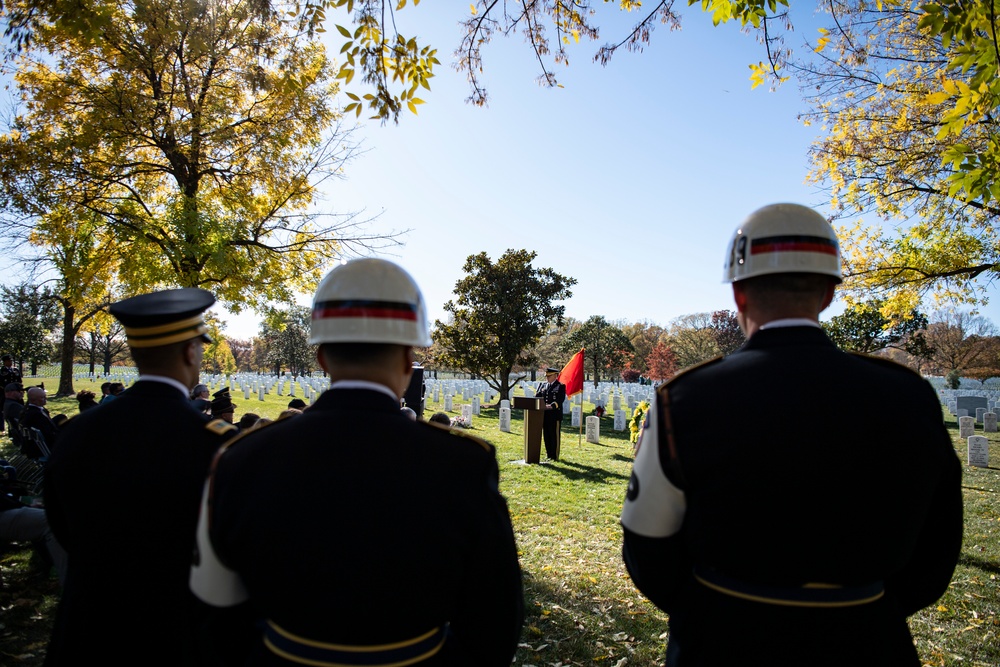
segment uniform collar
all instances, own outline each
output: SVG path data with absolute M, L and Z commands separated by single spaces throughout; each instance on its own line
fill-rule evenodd
M 183 394 L 185 398 L 190 398 L 190 389 L 185 387 L 180 381 L 169 377 L 149 374 L 151 375 L 140 375 L 136 382 L 146 381 L 166 384 L 175 388 Z
M 809 326 L 817 328 L 821 328 L 819 323 L 808 318 L 784 318 L 770 321 L 760 326 L 759 330 L 789 327 L 796 327 Z
M 398 403 L 399 398 L 389 387 L 375 382 L 360 380 L 341 380 L 331 384 L 329 389 L 364 389 L 376 391 L 383 393 L 390 397 Z

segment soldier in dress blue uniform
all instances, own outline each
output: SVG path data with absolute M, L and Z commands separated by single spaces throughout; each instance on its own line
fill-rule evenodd
M 5 388 L 11 384 L 15 384 L 22 389 L 22 377 L 20 372 L 17 368 L 13 366 L 13 357 L 9 354 L 3 354 L 0 364 L 0 386 Z M 0 396 L 0 411 L 2 411 L 7 396 Z M 5 420 L 0 420 L 0 434 L 5 430 Z
M 543 420 L 543 439 L 547 458 L 554 461 L 559 459 L 561 439 L 561 424 L 563 417 L 563 407 L 566 397 L 566 386 L 558 380 L 560 369 L 549 367 L 545 370 L 546 381 L 539 384 L 535 395 L 543 398 L 545 409 Z
M 960 465 L 942 420 L 941 406 L 929 384 L 908 368 L 880 359 L 839 351 L 819 327 L 819 315 L 831 302 L 841 275 L 838 241 L 829 223 L 815 211 L 795 204 L 777 204 L 755 211 L 735 233 L 725 267 L 747 342 L 737 352 L 686 371 L 658 389 L 641 438 L 622 516 L 625 563 L 638 589 L 671 617 L 666 665 L 719 667 L 755 663 L 781 667 L 921 665 L 905 617 L 932 603 L 946 590 L 960 551 L 963 527 Z M 907 407 L 906 416 L 887 432 L 876 406 L 890 399 Z M 719 396 L 725 396 L 725 411 L 719 413 Z
M 225 648 L 250 650 L 253 665 L 412 665 L 450 667 L 508 667 L 514 657 L 523 619 L 523 595 L 516 545 L 506 504 L 498 489 L 498 468 L 493 447 L 480 439 L 403 416 L 398 405 L 412 374 L 414 348 L 430 345 L 423 298 L 411 277 L 397 265 L 380 259 L 358 259 L 336 268 L 320 284 L 313 303 L 311 343 L 318 344 L 318 362 L 331 376 L 331 388 L 300 415 L 256 429 L 232 441 L 217 458 L 204 495 L 191 587 L 203 600 L 240 614 L 247 605 L 262 614 L 264 629 L 245 647 L 231 645 Z
M 67 577 L 45 665 L 78 665 L 92 659 L 103 665 L 199 665 L 196 638 L 199 624 L 215 611 L 192 596 L 187 581 L 201 490 L 213 455 L 234 429 L 224 422 L 211 420 L 192 406 L 188 393 L 198 380 L 207 330 L 201 314 L 215 301 L 211 293 L 200 289 L 177 289 L 141 295 L 111 305 L 110 312 L 122 323 L 140 378 L 117 399 L 73 418 L 64 428 L 48 464 L 45 487 L 46 510 L 52 531 L 70 556 Z

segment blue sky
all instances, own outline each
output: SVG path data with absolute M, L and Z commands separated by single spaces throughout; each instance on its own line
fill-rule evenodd
M 763 86 L 751 91 L 748 64 L 763 59 L 762 47 L 732 24 L 713 28 L 706 14 L 687 10 L 682 31 L 670 32 L 661 26 L 642 54 L 619 53 L 607 68 L 590 62 L 599 45 L 627 34 L 634 17 L 605 11 L 612 24 L 603 24 L 601 41 L 572 46 L 569 67 L 555 70 L 563 88 L 542 88 L 535 81 L 539 68 L 522 37 L 500 38 L 484 50 L 484 79 L 492 100 L 487 108 L 468 106 L 466 80 L 449 66 L 460 39 L 459 10 L 428 2 L 396 13 L 400 32 L 437 46 L 441 63 L 419 115 L 405 114 L 398 125 L 365 124 L 359 131 L 368 152 L 347 168 L 346 179 L 328 189 L 321 210 L 361 209 L 378 215 L 378 229 L 410 230 L 399 239 L 404 245 L 380 254 L 408 268 L 423 289 L 432 319 L 442 317 L 466 256 L 484 251 L 495 260 L 509 247 L 537 251 L 536 266 L 547 266 L 578 280 L 565 313 L 580 320 L 596 314 L 614 320 L 667 322 L 684 314 L 732 307 L 730 289 L 721 282 L 723 256 L 733 229 L 755 208 L 781 200 L 823 207 L 824 194 L 805 182 L 808 148 L 817 130 L 803 126 L 795 116 L 806 108 L 793 81 L 772 93 Z M 229 318 L 235 334 L 252 317 Z M 802 34 L 790 35 L 789 45 L 802 49 Z M 329 43 L 340 46 L 334 31 Z
M 537 86 L 538 65 L 522 37 L 498 38 L 484 50 L 484 81 L 492 98 L 487 109 L 467 105 L 467 82 L 449 66 L 462 35 L 458 23 L 466 4 L 425 1 L 395 14 L 400 32 L 437 47 L 441 64 L 417 116 L 404 112 L 398 126 L 363 120 L 356 133 L 366 152 L 346 167 L 345 178 L 324 188 L 319 211 L 377 216 L 371 229 L 385 233 L 408 230 L 397 238 L 403 245 L 378 253 L 407 268 L 423 289 L 431 320 L 441 318 L 467 256 L 484 251 L 495 260 L 508 248 L 536 250 L 536 263 L 578 280 L 565 312 L 578 320 L 601 314 L 610 320 L 649 321 L 664 325 L 680 315 L 733 307 L 729 287 L 721 282 L 723 256 L 731 234 L 745 216 L 760 206 L 785 200 L 807 204 L 826 214 L 824 191 L 806 183 L 808 149 L 821 128 L 803 126 L 796 116 L 806 108 L 794 78 L 776 91 L 751 90 L 748 65 L 764 59 L 764 49 L 735 25 L 712 26 L 708 16 L 686 6 L 682 31 L 672 32 L 659 26 L 643 54 L 619 53 L 606 68 L 590 62 L 597 47 L 627 34 L 636 18 L 599 2 L 602 39 L 570 47 L 570 66 L 555 69 L 563 88 L 550 89 Z M 803 13 L 792 15 L 798 31 L 787 36 L 788 45 L 801 51 L 818 24 L 805 4 Z M 257 315 L 224 315 L 231 337 L 249 338 L 258 331 Z M 331 56 L 339 52 L 340 35 L 329 25 Z M 983 313 L 1000 323 L 1000 306 L 990 305 Z M 21 278 L 7 267 L 2 269 L 4 283 Z M 347 23 L 347 15 L 330 14 L 330 22 Z

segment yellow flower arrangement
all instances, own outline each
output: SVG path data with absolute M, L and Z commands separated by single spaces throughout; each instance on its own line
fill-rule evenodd
M 630 433 L 630 441 L 633 445 L 637 443 L 642 428 L 644 424 L 645 416 L 649 409 L 650 405 L 648 401 L 641 401 L 635 408 L 631 419 L 629 423 Z

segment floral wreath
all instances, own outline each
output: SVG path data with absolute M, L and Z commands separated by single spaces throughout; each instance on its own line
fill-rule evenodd
M 630 435 L 630 442 L 637 446 L 642 430 L 645 425 L 645 418 L 650 406 L 649 401 L 641 401 L 635 408 L 631 419 L 629 423 Z

